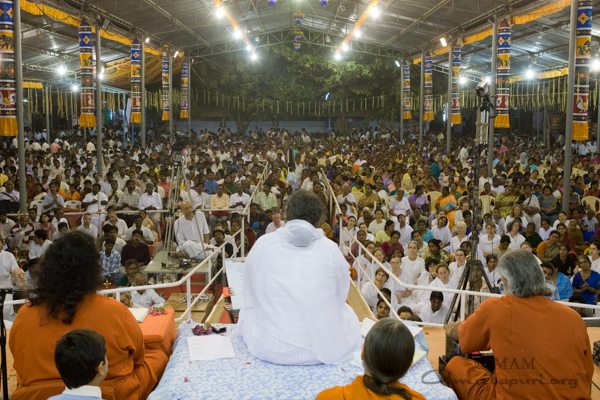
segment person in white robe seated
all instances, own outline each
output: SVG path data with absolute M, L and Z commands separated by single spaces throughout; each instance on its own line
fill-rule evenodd
M 188 257 L 196 259 L 205 259 L 210 235 L 210 231 L 205 217 L 203 212 L 194 210 L 190 201 L 185 200 L 180 203 L 180 207 L 184 215 L 179 218 L 175 221 L 174 230 L 178 247 L 176 251 L 171 252 L 171 256 L 182 257 Z
M 423 323 L 432 323 L 443 324 L 445 323 L 445 319 L 448 314 L 448 308 L 444 304 L 444 295 L 440 292 L 431 292 L 429 301 L 422 309 L 419 316 Z
M 434 238 L 440 240 L 442 243 L 442 247 L 446 247 L 450 245 L 450 242 L 452 238 L 451 232 L 447 225 L 448 222 L 446 216 L 440 216 L 438 222 L 437 226 L 432 227 L 431 231 L 434 236 Z
M 416 242 L 412 241 L 407 244 L 408 255 L 402 258 L 402 269 L 409 272 L 412 277 L 412 281 L 408 283 L 416 284 L 419 277 L 425 270 L 425 260 L 418 256 L 418 250 Z
M 362 286 L 361 293 L 363 298 L 369 307 L 375 308 L 379 299 L 379 292 L 389 280 L 389 274 L 382 269 L 384 268 L 378 268 L 376 272 L 374 282 L 368 281 Z
M 412 309 L 417 304 L 411 299 L 412 291 L 402 286 L 392 278 L 388 280 L 385 286 L 386 287 L 390 288 L 392 295 L 396 297 L 395 303 L 400 306 L 406 306 Z M 412 284 L 412 276 L 410 272 L 402 268 L 402 258 L 398 255 L 392 255 L 389 263 L 390 263 L 392 274 L 396 277 L 403 283 Z
M 450 279 L 456 281 L 454 282 L 459 282 L 461 278 L 465 268 L 466 264 L 466 252 L 462 249 L 458 249 L 454 255 L 455 261 L 449 265 Z
M 321 225 L 323 208 L 320 199 L 313 193 L 300 189 L 289 198 L 286 225 L 271 234 L 262 236 L 254 245 L 246 258 L 244 278 L 244 305 L 240 312 L 238 331 L 252 355 L 262 360 L 276 364 L 293 365 L 337 364 L 351 357 L 354 352 L 359 349 L 362 343 L 358 318 L 352 309 L 346 302 L 350 285 L 349 266 L 336 244 L 325 236 L 322 229 L 316 227 Z
M 390 219 L 395 222 L 395 230 L 399 230 L 399 221 L 398 216 L 403 215 L 406 219 L 406 216 L 410 214 L 411 209 L 410 204 L 408 201 L 408 197 L 404 197 L 404 193 L 405 193 L 403 189 L 398 189 L 396 193 L 396 197 L 390 199 L 389 203 L 389 207 Z
M 437 277 L 429 284 L 429 288 L 443 288 L 456 289 L 457 284 L 454 280 L 450 279 L 450 274 L 449 267 L 445 264 L 441 263 L 437 265 L 436 270 Z M 453 293 L 443 292 L 444 302 L 444 306 L 449 309 L 451 305 L 454 295 Z M 427 295 L 424 295 L 420 304 L 415 305 L 415 311 L 418 312 L 426 305 L 426 301 Z

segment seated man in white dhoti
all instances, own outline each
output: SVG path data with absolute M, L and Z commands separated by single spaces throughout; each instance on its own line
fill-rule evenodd
M 185 200 L 180 203 L 180 207 L 184 215 L 175 221 L 174 230 L 176 239 L 178 246 L 177 250 L 171 253 L 172 256 L 183 257 L 188 257 L 198 259 L 206 259 L 205 251 L 209 241 L 209 235 L 210 231 L 205 217 L 203 212 L 194 210 L 190 201 Z
M 325 237 L 322 229 L 316 228 L 322 221 L 322 206 L 317 196 L 305 190 L 299 190 L 289 198 L 286 225 L 272 233 L 261 237 L 255 244 L 245 260 L 244 305 L 240 313 L 238 332 L 243 338 L 251 354 L 263 360 L 277 364 L 296 365 L 337 364 L 351 357 L 353 352 L 360 348 L 361 342 L 358 319 L 346 301 L 350 285 L 349 266 L 336 244 Z

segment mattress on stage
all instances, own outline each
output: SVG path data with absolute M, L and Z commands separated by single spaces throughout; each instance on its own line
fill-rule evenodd
M 207 361 L 190 361 L 187 337 L 193 336 L 191 329 L 199 324 L 188 320 L 179 326 L 178 335 L 171 358 L 157 388 L 149 395 L 148 400 L 235 400 L 250 399 L 277 400 L 284 399 L 313 400 L 322 391 L 332 387 L 350 384 L 356 376 L 364 373 L 357 361 L 350 359 L 339 365 L 295 366 L 281 366 L 262 361 L 251 355 L 241 337 L 236 334 L 236 325 L 227 325 L 227 334 L 231 339 L 236 357 Z M 430 362 L 426 358 L 412 367 L 401 381 L 431 400 L 453 400 L 457 397 L 452 390 L 442 385 Z M 417 349 L 428 351 L 422 344 L 426 342 L 422 331 L 415 342 Z

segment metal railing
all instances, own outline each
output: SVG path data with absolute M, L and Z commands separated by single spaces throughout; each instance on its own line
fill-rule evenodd
M 361 243 L 354 237 L 349 232 L 343 225 L 343 216 L 332 188 L 328 180 L 324 179 L 331 205 L 336 211 L 335 215 L 339 222 L 340 239 L 342 235 L 343 230 L 348 237 L 353 237 L 353 241 L 346 245 L 340 240 L 339 247 L 343 255 L 344 246 L 348 249 L 348 253 L 356 260 L 357 258 L 351 253 L 351 247 L 353 243 L 357 243 L 359 247 L 359 254 L 366 254 L 370 257 L 372 265 L 372 271 L 376 270 L 374 266 L 381 268 L 389 275 L 389 279 L 393 280 L 394 288 L 397 285 L 408 290 L 422 290 L 431 292 L 433 291 L 456 294 L 460 294 L 460 320 L 465 320 L 465 307 L 467 296 L 492 297 L 502 297 L 503 295 L 492 293 L 470 291 L 466 290 L 415 285 L 403 282 L 390 271 L 385 265 L 375 258 L 373 254 Z M 398 320 L 401 319 L 392 303 L 395 299 L 395 295 L 392 291 L 392 302 L 388 301 L 381 291 L 374 285 L 380 297 L 390 308 L 392 316 Z M 600 310 L 600 305 L 594 305 L 561 301 L 556 302 L 570 307 Z M 373 283 L 373 278 L 362 269 L 360 262 L 355 262 L 358 266 L 357 275 L 365 273 L 369 281 Z M 419 325 L 444 327 L 444 324 L 420 322 L 415 322 Z M 600 317 L 588 317 L 587 319 L 597 319 Z M 359 286 L 360 291 L 360 278 L 358 278 Z M 454 310 L 449 311 L 454 313 Z
M 114 294 L 117 301 L 120 301 L 120 294 L 124 292 L 131 292 L 139 290 L 158 289 L 176 287 L 186 284 L 187 302 L 187 307 L 180 317 L 176 318 L 175 321 L 180 321 L 191 317 L 191 308 L 204 296 L 211 286 L 224 271 L 224 265 L 212 276 L 212 266 L 216 258 L 221 257 L 223 261 L 225 258 L 225 246 L 230 243 L 235 244 L 235 238 L 239 233 L 241 236 L 241 253 L 243 257 L 245 253 L 245 216 L 242 221 L 241 229 L 234 233 L 228 238 L 216 249 L 210 253 L 207 257 L 176 282 L 139 286 L 123 287 L 101 290 L 96 293 L 104 295 Z M 199 271 L 204 266 L 208 266 L 208 281 L 205 287 L 196 297 L 192 302 L 191 297 L 191 277 Z M 249 211 L 253 200 L 257 194 L 261 190 L 262 184 L 268 176 L 269 164 L 266 164 L 262 174 L 256 187 L 241 214 L 248 217 L 248 222 L 251 220 Z M 7 301 L 4 304 L 8 306 L 28 303 L 28 299 Z M 161 210 L 164 212 L 170 211 L 168 210 Z M 164 272 L 169 274 L 169 271 Z

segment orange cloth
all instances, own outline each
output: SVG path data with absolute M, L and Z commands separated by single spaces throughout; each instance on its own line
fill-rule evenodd
M 541 296 L 522 298 L 508 295 L 501 298 L 489 298 L 466 320 L 459 325 L 458 332 L 461 349 L 464 353 L 493 349 L 496 360 L 496 371 L 492 374 L 475 361 L 459 357 L 452 358 L 446 368 L 446 381 L 456 392 L 459 399 L 567 399 L 589 399 L 594 368 L 586 324 L 576 311 Z
M 14 368 L 17 374 L 18 386 L 12 397 L 13 400 L 44 400 L 63 391 L 65 387 L 55 366 L 54 355 L 56 341 L 73 329 L 85 328 L 92 329 L 103 335 L 106 343 L 107 357 L 109 361 L 107 377 L 100 386 L 105 399 L 112 398 L 119 400 L 145 399 L 156 385 L 166 366 L 170 354 L 165 354 L 162 350 L 145 349 L 143 335 L 138 323 L 130 312 L 121 302 L 96 294 L 91 294 L 84 299 L 78 307 L 72 324 L 67 325 L 56 319 L 48 319 L 45 306 L 23 306 L 19 311 L 10 332 L 10 349 L 14 358 Z
M 339 386 L 328 389 L 320 393 L 315 400 L 384 400 L 382 399 L 399 400 L 403 399 L 399 395 L 383 396 L 372 391 L 365 386 L 363 380 L 363 376 L 357 376 L 354 382 L 345 386 Z M 419 393 L 414 391 L 407 386 L 398 382 L 393 384 L 393 386 L 408 390 L 413 400 L 425 400 L 425 397 Z
M 164 307 L 168 314 L 164 314 L 155 316 L 149 315 L 139 326 L 142 332 L 145 346 L 147 352 L 150 350 L 159 350 L 166 354 L 171 355 L 173 344 L 176 338 L 175 317 L 173 308 L 168 307 Z

